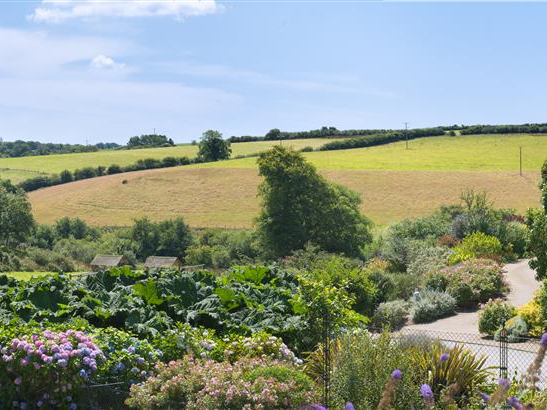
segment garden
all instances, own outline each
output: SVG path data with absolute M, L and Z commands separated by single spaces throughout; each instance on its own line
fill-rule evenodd
M 532 210 L 525 218 L 508 209 L 495 209 L 484 192 L 464 191 L 459 204 L 443 206 L 431 215 L 398 222 L 373 235 L 370 222 L 358 210 L 359 199 L 353 192 L 325 181 L 298 153 L 279 147 L 260 156 L 262 210 L 253 232 L 193 231 L 181 219 L 159 222 L 142 219 L 129 228 L 95 229 L 78 220 L 65 218 L 52 225 L 34 225 L 25 195 L 7 182 L 0 187 L 0 202 L 13 210 L 9 219 L 0 219 L 0 270 L 33 267 L 55 272 L 22 279 L 0 274 L 0 408 L 36 409 L 40 408 L 231 409 L 447 409 L 546 408 L 547 397 L 539 376 L 547 346 L 547 285 L 528 304 L 517 309 L 503 299 L 508 289 L 502 264 L 529 256 L 540 280 L 547 273 L 545 212 Z M 486 338 L 497 340 L 504 328 L 509 342 L 536 337 L 537 354 L 526 372 L 498 380 L 499 369 L 490 367 L 485 357 L 463 344 L 447 344 L 433 339 L 422 342 L 397 331 L 409 324 L 431 322 L 460 312 L 480 309 L 479 331 Z M 100 249 L 115 250 L 136 264 L 99 272 L 65 273 L 78 268 L 84 270 L 91 257 Z M 142 269 L 139 265 L 149 255 L 174 255 L 202 269 Z M 330 383 L 325 396 L 325 376 Z

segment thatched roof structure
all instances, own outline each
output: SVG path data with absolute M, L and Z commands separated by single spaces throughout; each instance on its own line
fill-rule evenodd
M 119 255 L 97 255 L 91 263 L 91 267 L 94 271 L 106 269 L 114 267 L 118 267 L 128 265 L 130 265 L 129 260 L 125 256 Z
M 182 264 L 180 260 L 176 257 L 156 256 L 151 256 L 146 259 L 144 267 L 147 269 L 162 268 L 181 268 Z

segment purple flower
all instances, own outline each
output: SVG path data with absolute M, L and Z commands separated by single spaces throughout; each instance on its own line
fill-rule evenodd
M 510 387 L 510 381 L 508 379 L 502 378 L 501 378 L 498 383 L 500 386 L 506 389 L 509 389 Z
M 77 408 L 77 404 L 75 403 L 71 403 L 70 406 L 70 410 L 76 410 Z
M 434 396 L 431 387 L 427 384 L 422 384 L 420 391 L 422 398 L 427 399 L 432 399 Z
M 547 332 L 545 333 L 543 333 L 541 337 L 541 344 L 545 346 L 547 346 Z
M 402 377 L 402 371 L 400 369 L 396 369 L 392 372 L 391 376 L 393 379 L 400 380 Z
M 445 362 L 447 361 L 449 357 L 448 353 L 445 353 L 441 354 L 441 355 L 439 359 L 441 362 Z
M 22 379 L 19 375 L 14 381 L 13 383 L 16 385 L 21 385 L 22 381 Z
M 508 400 L 508 404 L 513 408 L 517 410 L 522 410 L 523 408 L 521 404 L 520 404 L 518 400 L 515 396 L 511 396 Z
M 38 407 L 42 407 L 44 403 L 42 402 L 44 401 L 41 400 L 37 401 L 36 406 Z
M 327 410 L 326 407 L 323 406 L 318 404 L 312 404 L 314 405 L 309 405 L 305 407 L 305 409 L 310 410 Z
M 345 408 L 345 410 L 355 410 L 355 409 L 354 405 L 350 402 L 347 402 Z

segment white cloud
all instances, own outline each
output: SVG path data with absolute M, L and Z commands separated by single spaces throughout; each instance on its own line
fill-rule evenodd
M 81 19 L 99 17 L 138 17 L 169 16 L 179 20 L 187 17 L 211 14 L 218 12 L 222 8 L 213 0 L 91 0 L 42 0 L 42 6 L 35 9 L 33 14 L 28 17 L 32 20 L 38 22 L 56 23 L 72 19 Z
M 4 28 L 0 27 L 0 71 L 0 76 L 27 77 L 46 77 L 52 75 L 59 75 L 62 71 L 66 76 L 66 68 L 77 62 L 83 62 L 87 65 L 92 58 L 101 54 L 110 55 L 121 55 L 132 51 L 134 46 L 124 41 L 95 37 L 78 36 L 62 37 L 39 31 L 28 31 Z
M 116 62 L 110 57 L 103 54 L 98 54 L 91 62 L 91 66 L 97 69 L 109 69 L 114 70 L 123 69 L 125 66 L 125 64 Z

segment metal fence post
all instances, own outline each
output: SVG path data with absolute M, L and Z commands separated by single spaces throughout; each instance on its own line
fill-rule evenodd
M 330 323 L 330 319 L 328 311 L 325 311 L 323 317 L 323 341 L 322 339 L 324 360 L 323 367 L 323 404 L 326 409 L 330 409 L 331 369 L 331 344 Z
M 499 360 L 500 358 L 499 374 L 500 378 L 507 379 L 508 375 L 508 348 L 507 331 L 505 326 L 505 322 L 504 322 L 500 331 L 499 340 Z

